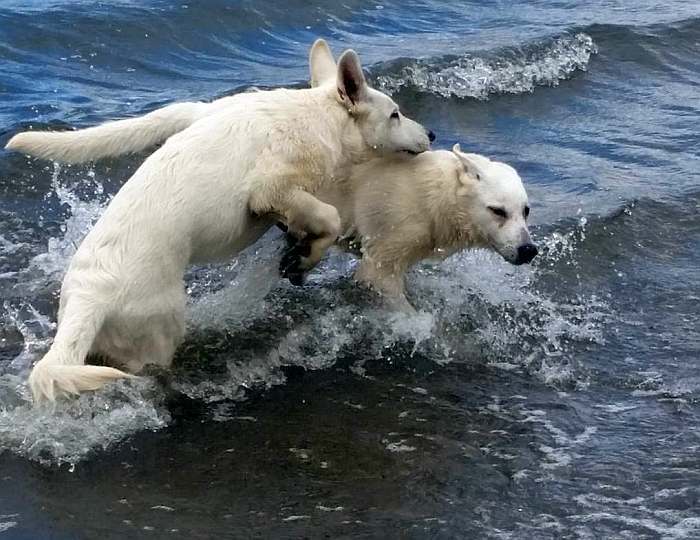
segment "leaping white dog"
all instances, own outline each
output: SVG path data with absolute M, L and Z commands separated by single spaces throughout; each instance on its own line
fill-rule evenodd
M 38 156 L 74 162 L 137 151 L 171 136 L 163 146 L 148 158 L 120 190 L 75 253 L 62 284 L 56 337 L 48 353 L 35 365 L 29 379 L 35 401 L 54 400 L 57 395 L 97 389 L 110 380 L 130 375 L 113 367 L 84 365 L 87 354 L 98 353 L 133 374 L 149 363 L 170 366 L 174 352 L 184 335 L 184 273 L 187 265 L 229 258 L 259 238 L 275 219 L 283 221 L 296 236 L 309 238 L 308 249 L 287 267 L 292 276 L 314 266 L 340 233 L 341 221 L 336 208 L 317 199 L 313 193 L 348 175 L 351 167 L 379 156 L 400 153 L 416 154 L 428 150 L 431 136 L 425 128 L 403 116 L 391 98 L 367 86 L 357 54 L 346 50 L 336 65 L 326 44 L 321 39 L 312 46 L 311 59 L 323 82 L 312 89 L 256 92 L 211 103 L 173 105 L 137 119 L 119 121 L 76 132 L 18 134 L 6 147 Z

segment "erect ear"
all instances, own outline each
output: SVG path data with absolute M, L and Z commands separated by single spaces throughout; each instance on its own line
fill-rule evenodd
M 467 154 L 462 152 L 459 144 L 454 144 L 452 151 L 459 160 L 465 171 L 469 176 L 479 181 L 481 181 L 484 175 L 483 171 L 485 166 L 488 162 L 488 158 L 474 154 Z
M 337 77 L 337 85 L 339 98 L 346 106 L 351 107 L 355 105 L 366 98 L 367 92 L 367 84 L 362 69 L 359 57 L 353 50 L 348 50 L 343 53 L 338 62 Z
M 317 39 L 311 47 L 309 55 L 309 62 L 311 82 L 311 87 L 316 87 L 328 81 L 332 80 L 336 73 L 337 69 L 336 64 L 331 51 L 326 41 L 322 39 Z

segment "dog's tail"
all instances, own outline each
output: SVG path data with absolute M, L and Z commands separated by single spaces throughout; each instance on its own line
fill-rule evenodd
M 199 119 L 207 115 L 211 107 L 211 103 L 195 102 L 185 102 L 172 104 L 140 117 L 108 122 L 94 127 L 73 131 L 52 132 L 28 131 L 20 133 L 11 138 L 5 148 L 41 158 L 68 163 L 79 163 L 141 151 L 164 141 L 173 135 L 185 129 Z
M 93 306 L 74 300 L 66 306 L 54 341 L 48 353 L 34 366 L 29 378 L 29 384 L 36 404 L 46 401 L 54 401 L 57 397 L 67 394 L 78 394 L 84 391 L 97 390 L 109 381 L 133 376 L 114 368 L 101 366 L 85 365 L 85 359 L 105 318 L 104 310 L 98 306 Z

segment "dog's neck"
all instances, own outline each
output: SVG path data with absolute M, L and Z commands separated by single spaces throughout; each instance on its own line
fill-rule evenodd
M 334 84 L 327 84 L 316 89 L 321 97 L 322 109 L 323 114 L 327 116 L 328 123 L 336 131 L 341 148 L 339 159 L 342 167 L 349 167 L 366 162 L 379 155 L 376 151 L 366 144 L 357 125 L 358 120 L 354 115 L 338 98 L 338 91 Z
M 437 200 L 441 211 L 434 217 L 432 225 L 432 234 L 433 250 L 437 252 L 443 252 L 448 255 L 464 248 L 471 248 L 482 247 L 486 245 L 486 241 L 472 224 L 466 207 L 457 195 L 458 183 L 457 171 L 453 174 L 444 175 L 447 181 L 444 185 L 434 187 L 431 196 Z

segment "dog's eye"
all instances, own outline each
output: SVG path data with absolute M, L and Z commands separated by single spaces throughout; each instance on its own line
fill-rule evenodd
M 504 219 L 506 219 L 507 215 L 506 211 L 502 208 L 494 207 L 488 207 L 491 212 L 495 214 L 495 215 Z
M 529 206 L 526 206 L 523 211 L 523 214 L 525 218 L 528 218 L 529 214 L 530 214 L 530 210 Z
M 390 116 L 391 119 L 399 119 L 399 111 L 394 111 Z

